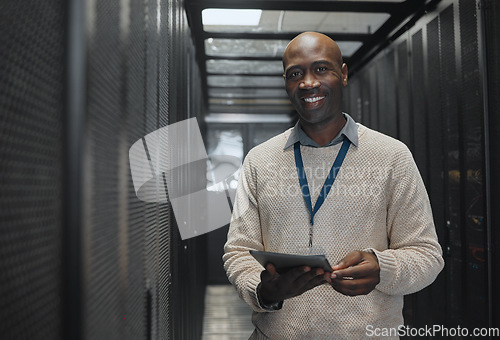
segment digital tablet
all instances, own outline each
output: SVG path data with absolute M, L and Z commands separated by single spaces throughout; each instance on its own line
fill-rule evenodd
M 296 255 L 262 251 L 250 250 L 250 254 L 265 268 L 268 263 L 272 263 L 275 267 L 278 273 L 283 273 L 292 268 L 300 266 L 308 266 L 312 268 L 321 268 L 325 271 L 331 272 L 333 271 L 325 255 Z

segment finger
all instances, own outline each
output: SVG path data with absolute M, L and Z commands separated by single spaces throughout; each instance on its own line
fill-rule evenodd
M 371 292 L 375 288 L 376 284 L 372 279 L 368 279 L 345 280 L 340 280 L 336 279 L 332 280 L 331 284 L 334 289 L 339 292 L 345 295 L 352 296 L 361 295 L 365 295 Z
M 313 268 L 304 273 L 301 274 L 295 278 L 294 283 L 301 286 L 305 284 L 317 276 L 322 276 L 325 272 L 323 269 L 319 268 Z
M 307 285 L 309 281 L 313 280 L 314 279 L 319 276 L 323 279 L 324 271 L 324 270 L 320 268 L 314 268 L 307 272 L 306 272 L 299 276 L 294 280 L 294 284 L 299 287 L 301 287 Z
M 349 268 L 347 267 L 353 266 L 361 262 L 363 258 L 362 253 L 359 251 L 353 251 L 347 255 L 335 265 L 332 268 L 334 271 L 340 269 Z
M 337 278 L 349 277 L 360 278 L 364 277 L 368 277 L 379 278 L 380 267 L 377 260 L 375 255 L 365 252 L 361 252 L 362 258 L 360 263 L 356 265 L 349 267 L 345 269 L 335 270 L 332 274 L 332 278 L 339 277 Z
M 307 291 L 312 289 L 325 283 L 325 280 L 322 278 L 316 278 L 316 279 L 309 282 L 308 285 L 305 286 L 300 289 L 299 295 Z
M 368 290 L 367 288 L 370 283 L 367 279 L 349 280 L 342 280 L 334 279 L 331 284 L 334 289 L 339 292 L 346 295 L 352 296 L 359 295 L 363 292 Z
M 271 263 L 269 263 L 266 265 L 266 269 L 273 277 L 276 273 L 276 269 L 275 266 Z
M 336 278 L 341 278 L 339 279 L 346 278 L 362 278 L 373 275 L 374 273 L 374 268 L 370 268 L 370 266 L 356 265 L 358 266 L 355 266 L 344 269 L 334 271 L 332 274 L 334 274 Z
M 299 295 L 322 284 L 326 282 L 324 275 L 319 275 L 314 277 L 310 280 L 303 286 L 299 289 Z
M 300 278 L 303 275 L 310 275 L 311 273 L 311 268 L 308 266 L 299 266 L 301 267 L 296 267 L 289 270 L 285 273 L 282 276 L 287 280 L 291 282 L 293 282 Z
M 318 275 L 311 280 L 309 282 L 309 289 L 311 289 L 326 282 L 325 278 L 324 273 L 320 275 Z
M 279 276 L 276 271 L 275 266 L 272 264 L 270 263 L 266 265 L 266 269 L 262 271 L 260 277 L 261 277 L 261 281 L 262 283 L 266 283 L 270 282 L 276 278 L 278 276 Z

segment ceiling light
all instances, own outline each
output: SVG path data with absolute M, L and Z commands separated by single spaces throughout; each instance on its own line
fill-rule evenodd
M 255 26 L 259 25 L 262 10 L 248 9 L 206 9 L 202 11 L 202 19 L 203 25 L 228 25 L 251 26 Z

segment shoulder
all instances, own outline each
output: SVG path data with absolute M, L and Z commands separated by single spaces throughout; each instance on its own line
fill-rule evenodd
M 402 142 L 394 138 L 377 131 L 367 128 L 359 123 L 359 142 L 358 147 L 353 153 L 358 154 L 358 161 L 362 161 L 363 164 L 368 164 L 391 174 L 388 178 L 393 179 L 400 179 L 411 174 L 415 176 L 418 171 L 412 154 L 408 147 Z
M 358 123 L 359 144 L 358 146 L 360 150 L 365 152 L 368 154 L 375 156 L 398 160 L 402 158 L 405 159 L 412 158 L 411 152 L 404 143 L 396 139 Z

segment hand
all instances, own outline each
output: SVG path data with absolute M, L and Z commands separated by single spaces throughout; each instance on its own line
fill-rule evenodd
M 266 270 L 262 271 L 261 276 L 261 283 L 259 293 L 262 300 L 265 304 L 270 304 L 294 297 L 300 295 L 306 291 L 311 289 L 327 281 L 331 282 L 330 275 L 332 273 L 326 272 L 320 268 L 311 268 L 307 266 L 303 266 L 290 269 L 285 273 L 280 275 L 277 272 L 274 265 L 270 263 L 266 265 Z
M 377 258 L 375 255 L 369 252 L 361 251 L 353 251 L 345 257 L 336 265 L 332 267 L 333 271 L 331 275 L 331 284 L 333 288 L 342 294 L 352 296 L 361 295 L 365 295 L 371 292 L 380 281 L 380 269 Z

